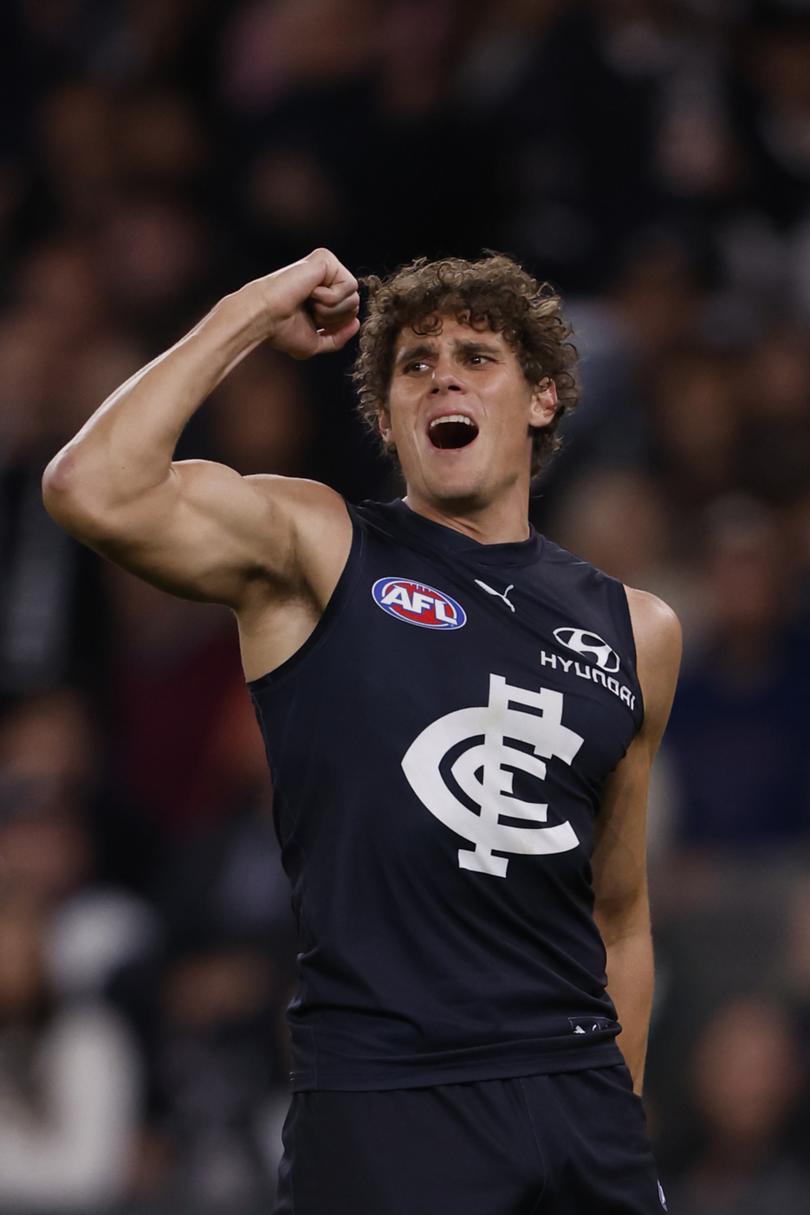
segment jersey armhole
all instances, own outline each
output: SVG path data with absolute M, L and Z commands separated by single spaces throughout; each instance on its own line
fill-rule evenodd
M 252 695 L 270 686 L 274 686 L 298 669 L 301 665 L 325 640 L 336 622 L 353 586 L 365 540 L 364 532 L 351 506 L 345 503 L 352 526 L 352 538 L 349 553 L 336 585 L 315 627 L 300 647 L 277 667 L 254 680 L 246 681 L 246 686 Z
M 620 634 L 626 637 L 629 654 L 632 665 L 632 675 L 638 698 L 638 720 L 637 731 L 641 729 L 644 721 L 645 713 L 644 694 L 638 674 L 636 644 L 626 587 L 620 580 L 611 578 L 611 602 L 614 619 Z

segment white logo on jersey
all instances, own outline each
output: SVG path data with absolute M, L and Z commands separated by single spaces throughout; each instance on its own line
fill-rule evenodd
M 510 584 L 503 593 L 497 591 L 481 580 L 475 578 L 474 583 L 491 595 L 501 598 L 513 613 L 517 610 L 508 598 L 509 592 L 513 590 L 515 584 Z
M 594 661 L 599 668 L 607 672 L 614 673 L 619 670 L 620 662 L 618 654 L 598 635 L 592 632 L 572 627 L 561 627 L 554 630 L 554 636 L 563 645 L 577 653 L 584 655 L 592 655 Z
M 668 1209 L 665 1194 L 662 1186 L 660 1180 L 657 1182 L 658 1188 L 658 1194 L 661 1205 L 666 1212 Z
M 569 822 L 542 828 L 536 824 L 547 822 L 548 804 L 520 800 L 512 794 L 515 769 L 544 781 L 547 769 L 543 759 L 557 758 L 570 765 L 585 739 L 562 724 L 563 693 L 544 688 L 534 691 L 508 684 L 503 676 L 490 674 L 488 704 L 454 711 L 432 723 L 419 734 L 403 757 L 402 767 L 410 786 L 428 810 L 446 826 L 475 845 L 472 850 L 459 849 L 459 868 L 505 878 L 509 861 L 493 854 L 493 850 L 524 855 L 544 855 L 568 851 L 580 843 Z M 448 774 L 463 793 L 481 808 L 477 814 L 453 792 L 441 768 L 447 753 L 464 742 L 468 744 L 454 760 Z M 526 820 L 531 826 L 514 826 L 500 822 L 501 817 Z M 529 744 L 531 752 L 519 748 L 515 743 Z

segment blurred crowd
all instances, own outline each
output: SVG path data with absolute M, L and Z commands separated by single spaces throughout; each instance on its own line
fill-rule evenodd
M 810 1183 L 810 195 L 810 14 L 803 0 L 33 0 L 0 6 L 0 783 L 0 1213 L 217 1211 L 246 1215 L 269 1209 L 287 1099 L 284 1008 L 294 988 L 295 941 L 272 822 L 272 794 L 228 611 L 170 598 L 112 567 L 62 533 L 43 512 L 39 482 L 44 465 L 118 383 L 182 334 L 222 293 L 324 244 L 358 273 L 384 272 L 417 255 L 507 250 L 564 292 L 581 354 L 583 401 L 531 503 L 538 528 L 627 583 L 659 593 L 679 611 L 686 635 L 685 668 L 650 802 L 650 860 L 658 971 L 646 1104 L 671 1210 L 687 1215 L 765 1215 L 806 1209 Z M 346 353 L 306 365 L 260 350 L 239 366 L 187 428 L 177 455 L 214 457 L 244 472 L 267 471 L 323 478 L 351 499 L 396 497 L 400 487 L 354 416 Z

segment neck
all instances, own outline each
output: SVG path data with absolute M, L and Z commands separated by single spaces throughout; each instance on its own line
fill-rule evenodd
M 468 504 L 462 501 L 457 503 L 450 502 L 444 503 L 429 499 L 409 487 L 404 500 L 408 507 L 416 513 L 432 521 L 454 529 L 482 544 L 508 543 L 527 540 L 531 534 L 528 519 L 528 495 L 517 497 L 506 496 L 484 506 Z

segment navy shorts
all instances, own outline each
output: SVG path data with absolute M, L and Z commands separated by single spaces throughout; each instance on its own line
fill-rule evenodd
M 283 1132 L 284 1148 L 275 1215 L 659 1215 L 666 1209 L 647 1135 L 643 1108 L 624 1065 L 564 1073 L 373 1092 L 307 1091 L 294 1094 Z

